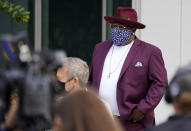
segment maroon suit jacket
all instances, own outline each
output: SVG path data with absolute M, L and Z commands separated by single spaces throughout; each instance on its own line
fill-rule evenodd
M 120 115 L 120 119 L 126 121 L 131 113 L 132 110 L 136 107 L 143 112 L 145 116 L 143 120 L 138 122 L 145 127 L 154 124 L 154 109 L 162 98 L 164 91 L 164 87 L 167 83 L 167 73 L 165 68 L 164 63 L 160 49 L 152 45 L 142 41 L 136 38 L 127 56 L 122 68 L 117 85 L 117 102 Z M 94 49 L 90 71 L 89 84 L 95 88 L 99 89 L 102 72 L 105 58 L 109 50 L 112 45 L 112 40 L 107 40 L 107 41 L 97 44 Z M 142 66 L 137 67 L 135 66 L 137 62 L 141 62 Z

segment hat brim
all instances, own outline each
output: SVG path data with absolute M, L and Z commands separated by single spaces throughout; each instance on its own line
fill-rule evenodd
M 134 21 L 120 18 L 116 17 L 112 17 L 106 16 L 103 18 L 109 23 L 121 23 L 133 26 L 134 27 L 137 29 L 144 29 L 146 26 L 144 24 Z

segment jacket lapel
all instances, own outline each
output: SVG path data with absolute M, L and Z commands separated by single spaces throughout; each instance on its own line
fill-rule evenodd
M 123 74 L 124 74 L 128 67 L 130 63 L 131 63 L 135 56 L 137 51 L 138 51 L 138 47 L 136 46 L 139 46 L 141 42 L 140 41 L 138 38 L 136 38 L 127 56 L 124 62 L 122 69 L 120 73 L 118 83 L 121 78 Z
M 102 43 L 106 45 L 105 46 L 101 48 L 104 50 L 100 51 L 104 53 L 100 55 L 100 61 L 99 64 L 100 62 L 99 68 L 98 72 L 99 70 L 97 82 L 98 83 L 100 84 L 100 82 L 102 74 L 104 63 L 106 57 L 110 48 L 111 48 L 112 44 L 112 40 L 108 40 L 110 41 L 105 41 L 108 43 Z M 98 87 L 99 89 L 99 84 Z

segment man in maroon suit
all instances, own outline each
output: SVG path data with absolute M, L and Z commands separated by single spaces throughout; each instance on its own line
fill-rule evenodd
M 162 98 L 164 90 L 164 87 L 167 83 L 167 75 L 162 56 L 160 49 L 148 43 L 142 41 L 138 39 L 135 35 L 136 29 L 141 29 L 146 28 L 144 24 L 137 22 L 137 14 L 135 10 L 131 8 L 119 7 L 115 13 L 114 16 L 110 17 L 106 16 L 104 17 L 107 22 L 111 24 L 111 36 L 112 40 L 108 40 L 100 43 L 95 46 L 90 71 L 89 84 L 95 88 L 97 88 L 99 92 L 99 96 L 103 99 L 108 102 L 111 107 L 113 114 L 115 118 L 119 119 L 123 126 L 126 131 L 139 131 L 144 130 L 144 128 L 150 125 L 154 124 L 154 109 Z

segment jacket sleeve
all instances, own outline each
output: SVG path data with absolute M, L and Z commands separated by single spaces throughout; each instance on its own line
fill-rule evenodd
M 151 127 L 147 128 L 146 127 L 145 131 L 154 131 L 153 127 L 154 128 L 153 126 L 151 129 Z
M 167 73 L 164 65 L 164 61 L 163 60 L 161 51 L 159 49 L 154 51 L 153 52 L 150 57 L 149 61 L 148 70 L 148 78 L 150 82 L 147 94 L 145 98 L 141 100 L 137 106 L 137 108 L 145 114 L 150 111 L 153 111 L 156 106 L 157 106 L 161 99 L 164 93 L 164 87 L 166 86 L 167 82 Z

